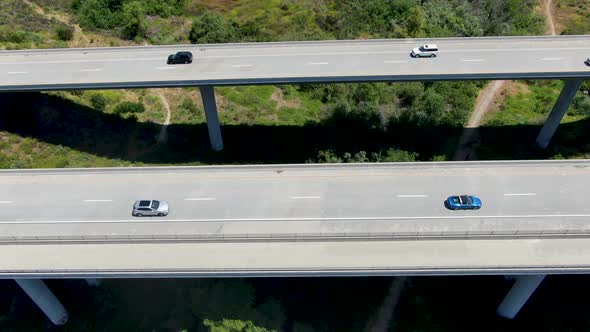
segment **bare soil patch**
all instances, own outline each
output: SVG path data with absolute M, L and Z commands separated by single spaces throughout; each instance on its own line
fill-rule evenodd
M 275 88 L 275 90 L 271 96 L 271 100 L 277 102 L 277 108 L 287 107 L 290 108 L 297 108 L 301 107 L 301 103 L 299 99 L 287 100 L 285 99 L 283 90 L 279 88 Z

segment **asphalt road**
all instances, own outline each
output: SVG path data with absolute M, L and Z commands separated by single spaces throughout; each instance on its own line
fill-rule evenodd
M 560 216 L 565 219 L 575 216 L 590 216 L 590 205 L 586 203 L 590 193 L 590 162 L 576 162 L 573 166 L 568 163 L 530 163 L 498 164 L 492 163 L 454 164 L 451 168 L 426 166 L 393 164 L 389 166 L 281 166 L 160 168 L 140 170 L 115 169 L 59 171 L 26 171 L 18 174 L 13 171 L 0 171 L 0 202 L 2 209 L 0 223 L 30 222 L 47 223 L 89 222 L 94 221 L 125 222 L 138 219 L 130 215 L 133 202 L 139 199 L 155 199 L 168 201 L 171 206 L 171 213 L 165 218 L 146 218 L 145 223 L 155 219 L 204 221 L 315 220 L 380 219 L 418 222 L 423 219 L 449 220 L 468 217 L 500 217 L 515 216 L 524 219 L 540 216 Z M 450 211 L 443 206 L 443 201 L 450 195 L 463 193 L 479 195 L 483 202 L 483 209 L 476 211 Z
M 548 78 L 590 77 L 590 68 L 583 63 L 590 55 L 590 36 L 541 36 L 537 37 L 508 37 L 347 41 L 307 42 L 166 46 L 160 47 L 135 47 L 75 49 L 0 51 L 0 91 L 43 90 L 77 88 L 162 87 L 169 86 L 257 84 L 317 82 L 392 81 L 423 80 Z M 409 57 L 411 49 L 423 43 L 437 43 L 440 50 L 438 57 L 417 59 Z M 188 65 L 166 65 L 167 55 L 180 50 L 193 51 L 195 61 Z
M 588 256 L 581 250 L 590 240 L 590 206 L 586 203 L 590 192 L 590 160 L 576 161 L 427 163 L 343 165 L 259 166 L 64 170 L 0 170 L 0 255 L 12 258 L 0 260 L 0 276 L 94 275 L 107 276 L 133 275 L 142 276 L 182 274 L 199 275 L 295 275 L 307 272 L 331 275 L 364 275 L 412 273 L 520 273 L 528 271 L 575 272 L 590 270 Z M 130 215 L 133 202 L 139 199 L 160 199 L 170 202 L 171 210 L 167 217 L 134 217 Z M 476 211 L 449 211 L 442 205 L 446 197 L 459 193 L 476 194 L 483 200 L 483 208 Z M 305 257 L 314 247 L 318 250 L 318 257 Z

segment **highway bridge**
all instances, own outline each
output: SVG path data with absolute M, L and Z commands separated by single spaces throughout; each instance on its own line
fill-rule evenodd
M 477 274 L 526 275 L 502 312 L 506 316 L 514 316 L 546 274 L 590 272 L 590 207 L 586 202 L 590 189 L 590 160 L 573 161 L 473 162 L 236 166 L 88 169 L 0 170 L 0 242 L 0 276 L 25 283 L 34 278 L 201 277 L 434 275 Z M 132 203 L 139 199 L 160 199 L 170 202 L 170 214 L 165 217 L 131 217 Z M 483 209 L 474 211 L 449 211 L 442 203 L 451 194 L 476 193 L 483 201 Z
M 223 85 L 284 84 L 350 82 L 523 79 L 565 79 L 567 83 L 537 141 L 538 146 L 546 147 L 583 79 L 590 79 L 590 67 L 583 63 L 590 55 L 590 36 L 537 36 L 533 37 L 489 37 L 467 38 L 372 40 L 190 45 L 68 49 L 0 51 L 0 92 L 13 91 L 40 91 L 74 89 L 103 89 L 200 86 L 213 150 L 221 150 L 223 146 L 217 113 L 213 86 Z M 426 43 L 436 43 L 441 51 L 436 58 L 412 58 L 409 54 L 414 47 Z M 194 53 L 194 63 L 182 65 L 166 65 L 168 55 L 180 50 Z
M 238 276 L 509 274 L 519 275 L 517 282 L 498 310 L 501 315 L 513 318 L 547 273 L 588 273 L 590 210 L 584 205 L 588 161 L 557 162 L 440 164 L 296 166 L 62 170 L 0 171 L 2 212 L 0 216 L 0 276 L 16 280 L 56 325 L 67 321 L 67 312 L 38 278 L 81 277 Z M 565 85 L 536 141 L 541 148 L 546 147 L 583 80 L 590 78 L 590 68 L 583 63 L 590 53 L 590 36 L 562 36 L 554 37 L 500 37 L 267 43 L 0 51 L 0 92 L 199 86 L 201 93 L 213 151 L 224 148 L 213 89 L 215 85 L 278 84 L 506 79 L 564 79 Z M 170 216 L 163 218 L 131 218 L 130 211 L 133 200 L 152 197 L 167 200 L 173 205 Z M 469 191 L 483 197 L 485 207 L 481 211 L 455 212 L 445 210 L 441 203 L 448 195 Z M 440 50 L 437 58 L 415 59 L 408 56 L 412 48 L 424 43 L 436 43 Z M 166 65 L 166 56 L 179 50 L 193 52 L 196 61 L 189 65 Z
M 470 162 L 240 166 L 89 169 L 0 170 L 0 242 L 0 274 L 5 277 L 24 277 L 169 276 L 179 274 L 190 276 L 356 275 L 429 274 L 494 274 L 587 272 L 590 268 L 589 256 L 580 253 L 590 254 L 590 206 L 586 202 L 589 195 L 590 161 Z M 167 217 L 131 217 L 131 206 L 137 199 L 158 199 L 170 202 L 171 212 Z M 483 209 L 474 211 L 450 211 L 442 203 L 450 194 L 474 193 L 483 199 Z
M 0 91 L 17 91 L 30 90 L 39 91 L 73 89 L 174 87 L 232 85 L 322 83 L 341 82 L 512 79 L 547 79 L 590 78 L 590 68 L 583 63 L 590 55 L 590 36 L 537 36 L 533 37 L 490 37 L 376 40 L 290 42 L 129 47 L 0 51 Z M 424 43 L 436 43 L 440 50 L 437 58 L 411 58 L 411 49 Z M 166 65 L 167 56 L 178 51 L 192 51 L 195 61 L 189 65 Z

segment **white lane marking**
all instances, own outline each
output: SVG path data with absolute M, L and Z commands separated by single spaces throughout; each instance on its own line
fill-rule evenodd
M 355 52 L 328 52 L 306 53 L 288 53 L 266 54 L 238 55 L 201 56 L 199 59 L 228 58 L 248 58 L 261 57 L 306 56 L 339 55 L 363 55 L 386 54 L 399 54 L 408 53 L 407 49 L 398 51 L 377 51 Z M 0 62 L 0 65 L 8 65 L 39 64 L 72 63 L 93 62 L 107 62 L 130 61 L 134 62 L 143 61 L 152 61 L 156 60 L 161 61 L 163 57 L 156 57 L 152 58 L 113 59 L 101 59 L 67 60 L 41 61 L 13 62 Z M 443 52 L 446 53 L 485 52 L 521 52 L 525 51 L 529 52 L 534 51 L 588 51 L 590 48 L 586 47 L 571 47 L 569 48 L 522 48 L 500 49 L 468 49 L 446 50 Z
M 306 65 L 326 65 L 330 63 L 327 62 L 310 62 L 306 63 Z
M 428 195 L 418 194 L 414 195 L 396 195 L 396 197 L 401 198 L 423 198 L 428 197 Z
M 319 56 L 326 55 L 330 56 L 347 55 L 363 55 L 386 54 L 405 54 L 409 52 L 406 50 L 402 50 L 398 51 L 380 51 L 348 52 L 329 52 L 307 53 L 288 53 L 266 54 L 236 55 L 217 55 L 199 57 L 200 59 L 229 58 L 244 58 L 267 57 L 299 56 Z M 588 47 L 583 47 L 579 48 L 523 48 L 501 49 L 462 49 L 441 51 L 440 53 L 454 53 L 477 52 L 521 52 L 525 51 L 529 52 L 534 51 L 562 51 L 569 50 L 573 51 L 580 50 L 590 50 Z
M 10 71 L 12 72 L 7 72 L 7 74 L 28 74 L 28 72 L 24 71 Z
M 484 59 L 462 59 L 462 61 L 467 62 L 482 62 L 486 60 Z
M 98 72 L 103 70 L 99 68 L 94 68 L 96 69 L 81 69 L 80 72 Z
M 166 67 L 155 67 L 156 70 L 171 70 L 177 68 L 173 66 L 168 66 Z
M 409 61 L 401 60 L 388 60 L 384 61 L 384 63 L 406 63 Z
M 504 219 L 525 218 L 529 219 L 538 218 L 589 218 L 590 214 L 550 215 L 485 215 L 471 214 L 469 215 L 445 216 L 424 216 L 404 217 L 394 216 L 372 217 L 325 217 L 311 218 L 307 217 L 303 218 L 256 218 L 234 219 L 166 219 L 165 223 L 174 222 L 269 222 L 292 221 L 340 221 L 391 220 L 436 220 L 483 219 L 487 218 L 492 219 Z M 114 220 L 40 220 L 0 221 L 0 224 L 13 224 L 60 223 L 110 223 L 133 222 L 150 222 L 150 220 L 144 219 L 116 219 Z M 152 221 L 157 223 L 157 220 Z
M 231 67 L 236 68 L 248 67 L 252 67 L 254 65 L 250 64 L 240 64 L 236 65 L 232 65 Z
M 289 198 L 293 199 L 319 199 L 322 197 L 318 196 L 293 196 Z
M 186 198 L 183 200 L 188 201 L 212 201 L 217 199 L 215 198 Z
M 144 58 L 122 59 L 97 59 L 89 60 L 91 59 L 73 60 L 64 60 L 42 61 L 38 61 L 16 62 L 3 62 L 5 63 L 0 62 L 0 65 L 18 65 L 41 64 L 46 64 L 69 63 L 78 63 L 101 62 L 114 62 L 133 61 L 131 62 L 143 61 L 150 60 L 148 61 L 159 60 L 163 58 L 159 57 L 157 58 Z
M 535 193 L 505 193 L 504 196 L 534 196 L 537 194 Z
M 9 204 L 13 203 L 13 201 L 0 201 L 0 204 Z
M 85 199 L 87 200 L 83 200 L 83 202 L 112 202 L 112 200 L 108 199 Z
M 558 60 L 562 60 L 565 58 L 542 58 L 539 60 L 546 61 Z

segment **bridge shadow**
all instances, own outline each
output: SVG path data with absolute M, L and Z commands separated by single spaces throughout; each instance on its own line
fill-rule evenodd
M 410 122 L 398 121 L 383 125 L 377 116 L 337 112 L 331 117 L 319 123 L 295 126 L 223 125 L 222 130 L 225 148 L 219 154 L 210 150 L 206 124 L 173 124 L 168 127 L 168 141 L 160 145 L 156 140 L 161 125 L 122 118 L 118 116 L 101 112 L 56 96 L 38 93 L 0 94 L 0 130 L 108 158 L 153 164 L 236 163 L 302 163 L 316 159 L 320 150 L 332 150 L 338 155 L 365 151 L 368 155 L 394 147 L 411 152 L 419 152 L 418 160 L 429 160 L 436 156 L 443 155 L 451 159 L 462 131 L 460 127 L 438 126 L 419 126 Z M 540 127 L 523 125 L 519 126 L 485 127 L 480 129 L 481 144 L 478 150 L 478 159 L 544 159 L 560 153 L 563 157 L 590 153 L 590 120 L 584 120 L 562 125 L 548 150 L 536 150 L 533 144 Z

